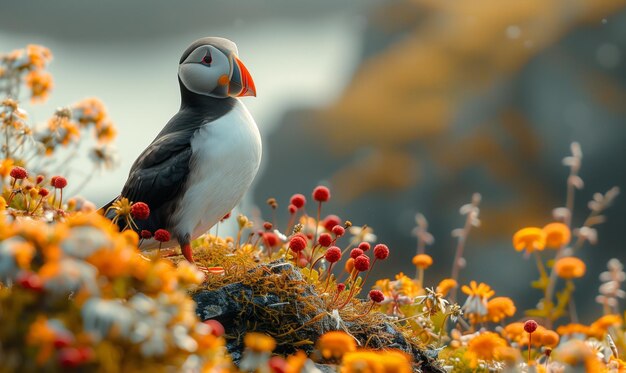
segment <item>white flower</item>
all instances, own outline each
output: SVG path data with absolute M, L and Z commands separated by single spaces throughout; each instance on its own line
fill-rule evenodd
M 84 329 L 99 339 L 106 337 L 113 326 L 118 330 L 121 335 L 128 338 L 135 323 L 134 312 L 119 301 L 107 300 L 94 297 L 86 301 L 82 308 L 81 313 L 83 320 Z
M 93 227 L 87 226 L 79 226 L 71 229 L 71 233 L 68 238 L 67 238 L 61 242 L 61 248 L 65 254 L 78 258 L 84 259 L 90 256 L 99 249 L 111 246 L 111 242 L 105 233 L 102 231 Z
M 97 269 L 89 263 L 71 258 L 64 258 L 59 261 L 59 268 L 55 275 L 46 281 L 44 285 L 45 289 L 57 293 L 68 294 L 83 289 L 87 290 L 90 294 L 95 295 L 99 294 L 99 289 L 96 283 Z
M 372 243 L 377 240 L 377 236 L 373 232 L 372 228 L 366 226 L 362 227 L 356 226 L 352 226 L 349 228 L 349 232 L 353 237 L 352 242 L 368 242 Z
M 7 239 L 0 243 L 0 281 L 4 282 L 8 282 L 16 277 L 20 270 L 17 266 L 15 259 L 16 251 L 16 244 L 21 244 L 25 242 L 24 238 L 18 237 L 12 237 Z

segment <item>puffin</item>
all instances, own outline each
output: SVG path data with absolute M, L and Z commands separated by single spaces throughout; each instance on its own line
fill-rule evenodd
M 128 178 L 119 195 L 100 210 L 105 212 L 117 199 L 126 198 L 132 202 L 144 202 L 150 207 L 150 215 L 146 220 L 135 220 L 137 232 L 144 230 L 154 232 L 159 229 L 165 229 L 171 233 L 171 241 L 161 244 L 152 238 L 142 240 L 140 250 L 180 246 L 183 256 L 190 262 L 194 262 L 190 241 L 205 233 L 231 211 L 240 201 L 253 182 L 259 168 L 262 152 L 261 137 L 256 123 L 239 97 L 256 96 L 255 84 L 248 70 L 239 58 L 236 44 L 228 39 L 216 37 L 206 37 L 195 41 L 184 51 L 179 61 L 178 72 L 181 100 L 179 111 L 171 118 L 151 143 L 136 159 L 129 172 Z M 110 210 L 104 215 L 111 220 L 115 217 L 115 211 Z M 117 222 L 122 229 L 127 223 L 121 219 Z

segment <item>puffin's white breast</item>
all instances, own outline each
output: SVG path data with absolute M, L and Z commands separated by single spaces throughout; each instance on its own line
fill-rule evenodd
M 233 109 L 225 115 L 202 126 L 191 140 L 192 154 L 192 162 L 186 191 L 174 214 L 174 220 L 177 224 L 179 233 L 191 233 L 192 239 L 204 233 L 235 207 L 249 188 L 258 170 L 262 152 L 260 135 L 255 121 L 242 103 L 238 100 Z

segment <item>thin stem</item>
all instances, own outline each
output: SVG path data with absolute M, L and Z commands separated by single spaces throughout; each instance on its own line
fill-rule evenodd
M 462 258 L 466 240 L 467 237 L 471 228 L 471 213 L 468 213 L 464 227 L 462 232 L 458 238 L 451 276 L 452 279 L 458 283 L 458 279 L 460 270 L 460 263 Z M 450 296 L 450 300 L 453 304 L 456 300 L 457 292 L 457 288 L 453 288 L 451 292 Z
M 315 226 L 315 232 L 313 240 L 313 243 L 317 242 L 317 240 L 319 225 L 321 216 L 321 212 L 322 202 L 319 202 L 318 205 L 317 214 L 317 218 Z
M 531 357 L 531 347 L 532 333 L 529 333 L 528 351 L 528 364 L 530 367 Z
M 329 284 L 331 276 L 332 278 L 332 273 L 331 271 L 334 263 L 330 263 L 329 267 L 327 271 L 327 278 L 325 286 L 323 293 L 324 293 L 327 291 Z

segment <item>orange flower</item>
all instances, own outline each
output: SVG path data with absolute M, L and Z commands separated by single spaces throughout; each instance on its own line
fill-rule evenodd
M 571 238 L 571 233 L 569 227 L 565 224 L 559 222 L 555 222 L 546 225 L 543 229 L 546 238 L 545 241 L 545 246 L 549 248 L 558 249 L 569 243 Z
M 0 176 L 2 176 L 2 178 L 6 178 L 10 173 L 13 168 L 14 164 L 14 163 L 13 159 L 8 158 L 0 161 Z
M 554 331 L 550 330 L 545 330 L 540 334 L 540 338 L 538 338 L 543 346 L 553 348 L 558 345 L 560 339 L 559 334 Z
M 579 334 L 588 335 L 589 333 L 589 327 L 585 325 L 576 323 L 572 323 L 564 325 L 558 327 L 557 329 L 557 333 L 562 336 L 570 335 L 575 334 Z
M 346 262 L 344 266 L 345 271 L 351 274 L 354 269 L 354 260 L 353 258 L 349 258 Z
M 26 49 L 26 53 L 28 57 L 30 63 L 33 67 L 37 69 L 41 69 L 52 60 L 52 54 L 49 49 L 40 45 L 34 45 L 30 44 L 32 45 L 27 45 Z
M 490 361 L 496 359 L 496 352 L 499 348 L 506 347 L 507 345 L 506 341 L 497 334 L 490 332 L 485 332 L 475 337 L 469 341 L 465 355 L 466 358 L 470 360 L 470 366 L 474 369 L 477 365 L 479 360 L 483 360 Z
M 105 122 L 100 126 L 96 128 L 96 137 L 99 142 L 107 143 L 112 141 L 117 135 L 117 131 L 114 125 L 110 122 Z
M 355 352 L 351 352 L 344 355 L 340 371 L 342 373 L 385 373 L 385 369 L 382 363 L 380 355 L 371 351 L 359 351 Z
M 514 302 L 510 298 L 506 297 L 497 297 L 488 301 L 487 306 L 487 317 L 489 321 L 495 322 L 499 322 L 505 318 L 513 316 L 516 312 L 516 308 Z
M 430 255 L 424 254 L 420 254 L 413 257 L 412 262 L 416 267 L 422 269 L 426 269 L 432 265 L 433 261 L 432 257 Z
M 513 245 L 516 251 L 521 251 L 525 250 L 529 253 L 536 250 L 540 251 L 544 249 L 546 244 L 546 237 L 544 232 L 541 228 L 533 227 L 528 227 L 520 230 L 515 233 L 513 237 Z
M 487 300 L 492 297 L 495 293 L 488 285 L 481 283 L 477 285 L 476 281 L 471 281 L 469 286 L 464 285 L 461 289 L 468 297 L 462 308 L 468 314 L 470 314 L 472 322 L 479 322 L 483 317 L 487 315 Z
M 383 366 L 383 372 L 388 373 L 409 373 L 413 372 L 411 365 L 411 361 L 410 357 L 406 354 L 398 350 L 386 350 L 378 354 L 381 362 Z
M 326 359 L 341 359 L 344 355 L 344 354 L 356 351 L 356 343 L 353 337 L 346 333 L 341 331 L 331 331 L 322 335 L 318 340 L 315 347 L 321 352 L 322 356 Z
M 578 258 L 574 257 L 566 257 L 558 260 L 555 264 L 554 269 L 559 277 L 566 279 L 580 278 L 585 275 L 586 270 L 586 266 L 584 262 Z
M 607 333 L 609 328 L 614 326 L 617 327 L 621 326 L 622 322 L 621 316 L 616 314 L 609 314 L 601 317 L 590 325 L 588 331 L 588 335 L 596 338 L 602 340 Z
M 487 299 L 493 296 L 496 293 L 490 287 L 490 286 L 484 283 L 477 284 L 476 281 L 471 281 L 469 286 L 463 285 L 461 289 L 463 292 L 469 296 L 481 297 Z
M 450 278 L 446 278 L 441 281 L 438 285 L 436 289 L 436 292 L 442 294 L 443 297 L 447 296 L 450 290 L 458 286 L 458 284 L 455 280 Z
M 252 332 L 245 335 L 244 340 L 244 344 L 246 348 L 255 352 L 263 352 L 267 353 L 271 352 L 275 349 L 276 345 L 276 341 L 271 337 L 267 335 L 260 333 Z
M 53 85 L 52 78 L 51 74 L 37 70 L 35 70 L 30 72 L 26 75 L 25 80 L 26 85 L 30 88 L 31 92 L 31 100 L 34 102 L 41 101 L 45 101 Z

